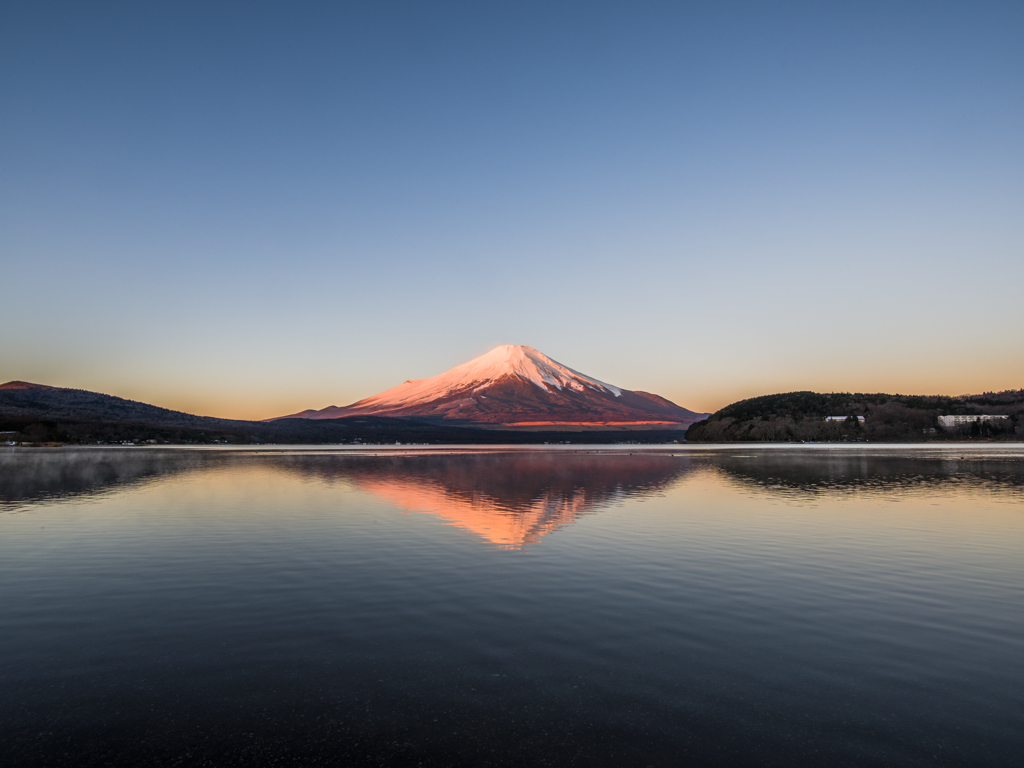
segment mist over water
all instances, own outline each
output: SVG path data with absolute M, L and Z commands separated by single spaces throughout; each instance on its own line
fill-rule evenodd
M 1018 765 L 1024 743 L 1024 449 L 993 446 L 929 447 L 397 450 L 12 450 L 0 452 L 0 763 L 7 765 L 330 765 Z

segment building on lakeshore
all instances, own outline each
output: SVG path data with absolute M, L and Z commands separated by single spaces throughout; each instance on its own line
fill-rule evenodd
M 846 416 L 829 416 L 825 418 L 825 422 L 844 422 L 850 417 Z M 856 416 L 855 418 L 861 423 L 865 422 L 865 416 Z
M 1010 419 L 1008 415 L 989 415 L 973 414 L 971 415 L 942 415 L 938 416 L 939 425 L 944 428 L 958 427 L 978 422 L 984 422 Z

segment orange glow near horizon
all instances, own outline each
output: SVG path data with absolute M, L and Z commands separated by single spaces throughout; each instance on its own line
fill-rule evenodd
M 882 393 L 894 394 L 956 396 L 994 391 L 1015 390 L 1024 387 L 1024 377 L 1007 375 L 987 377 L 974 369 L 969 377 L 957 378 L 951 375 L 944 381 L 881 376 L 859 378 L 846 386 L 829 378 L 810 377 L 806 380 L 771 380 L 762 385 L 749 380 L 704 388 L 686 386 L 682 393 L 673 392 L 671 387 L 650 387 L 644 390 L 663 396 L 681 406 L 697 413 L 711 413 L 738 401 L 764 395 L 795 391 Z M 150 393 L 141 387 L 132 394 L 106 391 L 112 394 L 194 414 L 224 418 L 259 421 L 309 409 L 319 409 L 332 405 L 345 406 L 368 396 L 365 390 L 352 393 L 354 387 L 348 386 L 330 392 L 321 387 L 302 387 L 308 394 L 283 392 L 253 393 L 247 397 L 239 397 L 236 393 L 202 392 L 174 393 L 161 388 Z M 542 425 L 541 421 L 519 424 L 519 426 Z
M 48 371 L 27 371 L 1 366 L 0 382 L 21 380 L 49 386 L 89 390 L 201 416 L 259 421 L 309 409 L 319 409 L 332 405 L 345 406 L 375 394 L 395 383 L 389 378 L 376 382 L 365 377 L 326 384 L 311 381 L 312 377 L 299 375 L 289 382 L 249 380 L 204 382 L 192 376 L 186 379 L 162 378 L 156 382 L 136 373 L 123 379 L 109 373 L 86 372 L 57 375 Z M 766 372 L 715 371 L 715 382 L 707 372 L 683 374 L 683 380 L 637 381 L 637 376 L 604 376 L 617 385 L 622 377 L 637 389 L 658 394 L 693 412 L 712 413 L 738 400 L 790 391 L 847 392 L 956 396 L 994 391 L 1015 390 L 1024 387 L 1024 373 L 1013 359 L 992 360 L 990 367 L 963 365 L 939 371 L 908 373 L 894 370 L 876 373 L 833 371 L 826 375 L 816 371 Z

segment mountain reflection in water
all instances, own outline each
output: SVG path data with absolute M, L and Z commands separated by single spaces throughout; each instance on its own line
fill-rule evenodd
M 1024 582 L 1024 447 L 972 446 L 657 447 L 265 449 L 0 449 L 0 766 L 171 765 L 788 765 L 1018 765 L 1024 751 L 1021 586 Z
M 715 450 L 668 448 L 633 450 L 618 448 L 547 450 L 535 448 L 344 451 L 307 450 L 252 451 L 204 449 L 0 449 L 0 507 L 107 492 L 186 473 L 249 467 L 285 472 L 330 484 L 343 483 L 388 500 L 406 510 L 431 513 L 501 545 L 518 546 L 604 506 L 662 491 L 694 471 L 711 471 L 741 484 L 749 491 L 775 495 L 881 492 L 947 488 L 996 489 L 1010 493 L 1024 491 L 1024 469 L 1019 454 L 993 446 L 879 448 L 818 446 L 811 448 L 735 448 Z
M 101 450 L 25 451 L 0 455 L 0 505 L 91 495 L 187 473 L 220 471 L 231 468 L 279 471 L 331 485 L 344 484 L 389 502 L 404 510 L 430 514 L 502 548 L 520 548 L 590 512 L 621 500 L 662 490 L 693 469 L 692 461 L 664 453 L 567 452 L 555 453 L 532 450 L 381 455 L 333 453 L 269 453 L 192 450 Z
M 358 489 L 384 499 L 407 511 L 425 512 L 503 548 L 519 548 L 591 512 L 629 497 L 645 495 L 666 487 L 692 468 L 691 463 L 670 455 L 566 454 L 554 455 L 540 452 L 518 452 L 439 456 L 403 457 L 350 461 L 315 467 L 319 477 L 353 483 Z M 304 461 L 296 466 L 296 471 L 311 471 Z

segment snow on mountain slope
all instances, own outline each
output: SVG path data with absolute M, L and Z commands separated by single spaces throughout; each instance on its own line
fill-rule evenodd
M 342 408 L 334 406 L 318 411 L 304 411 L 285 418 L 325 419 L 356 415 L 417 417 L 493 425 L 532 426 L 549 425 L 686 425 L 703 417 L 658 396 L 621 389 L 566 367 L 529 346 L 505 345 L 435 377 L 408 381 L 389 390 Z
M 607 391 L 615 396 L 622 395 L 619 389 L 582 374 L 560 364 L 530 346 L 505 345 L 432 378 L 410 381 L 350 406 L 362 408 L 407 406 L 428 402 L 460 392 L 479 391 L 505 377 L 515 377 L 533 384 L 545 391 L 567 389 L 582 392 L 587 389 Z

